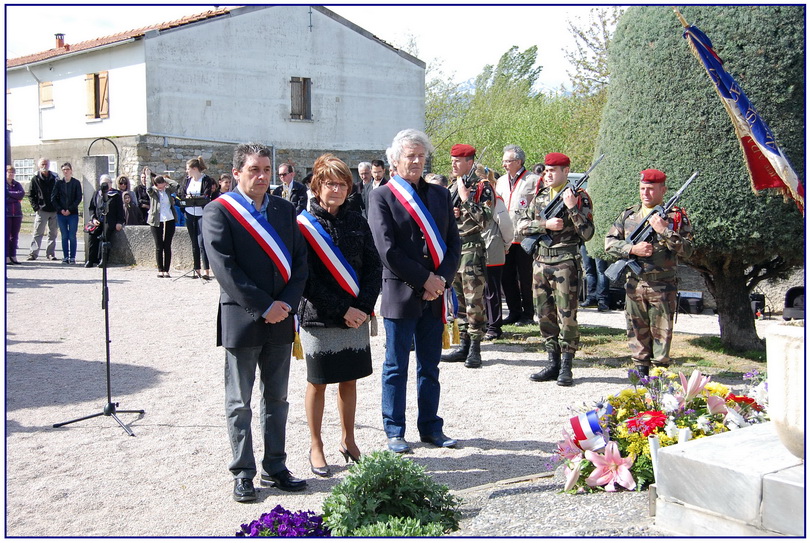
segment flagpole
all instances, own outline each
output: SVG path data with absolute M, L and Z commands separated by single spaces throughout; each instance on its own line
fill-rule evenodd
M 672 8 L 678 18 L 684 28 L 688 28 L 690 26 L 689 25 L 676 6 Z

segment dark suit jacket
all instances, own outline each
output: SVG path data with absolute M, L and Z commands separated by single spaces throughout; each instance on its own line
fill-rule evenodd
M 307 201 L 307 191 L 306 186 L 299 182 L 293 180 L 290 185 L 290 196 L 289 200 L 295 208 L 297 214 L 306 209 Z M 281 197 L 283 189 L 283 184 L 272 191 L 272 195 Z
M 438 270 L 433 271 L 433 264 L 420 228 L 396 198 L 388 186 L 382 186 L 372 190 L 369 197 L 368 222 L 372 232 L 376 247 L 384 264 L 381 315 L 388 318 L 415 318 L 421 316 L 424 307 L 422 298 L 423 286 L 431 271 L 442 276 L 451 283 L 459 265 L 460 255 L 460 240 L 448 190 L 441 186 L 429 184 L 420 179 L 427 186 L 427 198 L 426 205 L 432 216 L 447 247 L 445 257 Z M 440 299 L 431 303 L 434 313 L 438 316 L 444 311 Z
M 292 343 L 294 338 L 293 315 L 298 307 L 307 278 L 307 245 L 297 226 L 295 209 L 290 203 L 280 198 L 268 195 L 269 203 L 265 215 L 287 247 L 292 256 L 291 277 L 285 284 L 278 268 L 244 227 L 239 224 L 218 198 L 205 207 L 202 224 L 205 247 L 209 262 L 221 289 L 217 328 L 217 344 L 229 348 L 257 347 L 268 341 L 277 344 Z M 277 300 L 284 301 L 293 308 L 286 320 L 276 324 L 267 324 L 262 315 Z

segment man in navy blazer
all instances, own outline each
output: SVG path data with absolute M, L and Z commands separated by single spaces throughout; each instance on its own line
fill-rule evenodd
M 301 183 L 294 180 L 295 172 L 293 165 L 288 163 L 282 163 L 278 168 L 278 177 L 282 184 L 275 188 L 272 193 L 274 196 L 278 196 L 292 203 L 295 208 L 297 214 L 307 208 L 307 188 Z
M 221 290 L 217 323 L 217 346 L 222 345 L 226 352 L 225 368 L 226 420 L 233 456 L 229 468 L 235 480 L 233 498 L 240 502 L 256 500 L 256 493 L 252 481 L 257 472 L 252 444 L 250 403 L 257 365 L 261 376 L 261 422 L 264 444 L 261 483 L 287 491 L 303 490 L 307 482 L 294 478 L 286 467 L 285 437 L 288 410 L 287 393 L 292 343 L 294 339 L 294 313 L 300 301 L 307 277 L 307 248 L 296 222 L 296 211 L 289 202 L 265 193 L 273 176 L 270 149 L 257 143 L 240 144 L 234 152 L 233 173 L 237 186 L 205 207 L 203 224 L 205 245 L 209 260 Z M 248 215 L 256 211 L 265 218 L 289 253 L 289 277 L 285 281 L 285 273 L 229 209 L 244 209 Z M 244 208 L 231 196 L 244 203 Z
M 457 443 L 443 433 L 443 421 L 438 415 L 440 391 L 439 374 L 444 312 L 443 295 L 456 273 L 460 256 L 460 241 L 449 192 L 446 188 L 429 184 L 421 177 L 427 157 L 434 149 L 424 132 L 408 129 L 398 133 L 387 152 L 389 160 L 399 176 L 413 187 L 419 200 L 424 204 L 435 222 L 439 234 L 446 244 L 445 256 L 437 268 L 434 264 L 422 230 L 393 192 L 392 181 L 372 191 L 369 198 L 369 218 L 376 247 L 384 264 L 381 308 L 386 334 L 386 353 L 382 373 L 382 415 L 389 449 L 398 453 L 408 452 L 410 447 L 405 439 L 405 404 L 410 346 L 414 344 L 417 364 L 417 394 L 418 410 L 417 427 L 421 441 L 442 447 L 453 447 Z

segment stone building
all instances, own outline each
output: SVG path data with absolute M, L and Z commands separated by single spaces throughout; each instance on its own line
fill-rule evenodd
M 354 168 L 359 161 L 384 158 L 384 150 L 398 131 L 404 128 L 424 129 L 425 99 L 425 62 L 393 47 L 323 6 L 281 5 L 252 5 L 225 8 L 71 45 L 63 34 L 56 34 L 56 48 L 7 61 L 7 138 L 19 181 L 27 181 L 34 172 L 37 158 L 44 155 L 52 160 L 51 168 L 58 171 L 58 164 L 90 155 L 108 156 L 110 174 L 136 175 L 145 166 L 178 179 L 184 176 L 185 161 L 202 155 L 212 176 L 230 170 L 234 144 L 254 140 L 272 147 L 275 162 L 290 161 L 296 165 L 299 180 L 320 154 L 331 151 Z

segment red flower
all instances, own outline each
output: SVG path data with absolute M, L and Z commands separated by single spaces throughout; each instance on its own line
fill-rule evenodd
M 726 402 L 734 402 L 741 406 L 746 405 L 757 411 L 761 411 L 762 407 L 756 403 L 755 399 L 745 396 L 737 396 L 731 393 L 726 397 Z
M 634 432 L 640 432 L 646 437 L 655 432 L 657 428 L 663 427 L 666 423 L 667 417 L 662 411 L 645 411 L 634 417 L 627 419 L 626 424 L 629 431 Z

